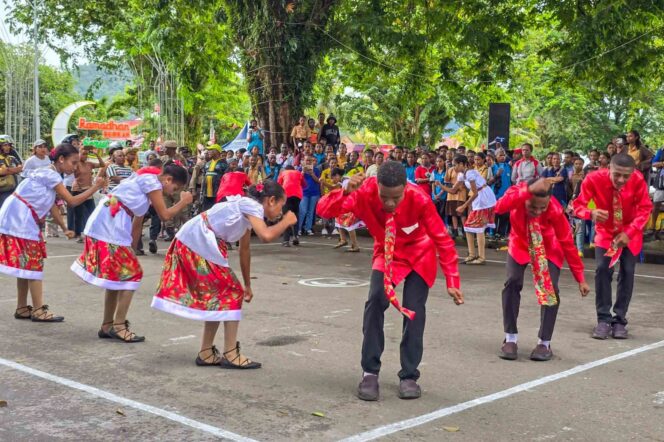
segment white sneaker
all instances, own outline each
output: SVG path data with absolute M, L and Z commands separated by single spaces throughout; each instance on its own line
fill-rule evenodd
M 328 235 L 328 230 L 325 228 L 323 228 L 321 232 L 322 235 L 324 236 Z
M 306 234 L 308 235 L 306 236 L 313 236 L 314 234 L 315 233 L 311 230 L 308 230 Z
M 331 234 L 334 235 L 338 235 L 339 233 L 338 229 L 336 227 L 332 232 Z

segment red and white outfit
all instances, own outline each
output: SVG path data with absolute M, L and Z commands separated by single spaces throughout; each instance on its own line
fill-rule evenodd
M 464 180 L 467 189 L 472 190 L 471 182 L 475 182 L 475 186 L 477 190 L 478 194 L 472 203 L 470 212 L 464 224 L 464 231 L 471 233 L 483 233 L 488 228 L 495 228 L 495 218 L 494 209 L 496 205 L 496 199 L 493 190 L 488 186 L 486 181 L 478 171 L 474 169 L 469 169 L 463 174 L 458 174 L 458 180 Z
M 229 196 L 226 201 L 215 205 L 206 212 L 202 213 L 188 221 L 178 232 L 168 251 L 162 272 L 160 284 L 152 302 L 152 308 L 190 319 L 205 321 L 239 321 L 243 315 L 241 310 L 244 294 L 244 289 L 229 266 L 226 244 L 238 241 L 252 228 L 247 216 L 263 219 L 264 213 L 262 205 L 251 198 L 234 196 Z
M 222 199 L 231 196 L 241 196 L 245 194 L 244 188 L 251 186 L 251 182 L 248 176 L 244 172 L 238 171 L 233 172 L 227 172 L 223 174 L 219 186 L 216 197 L 216 203 L 220 202 Z
M 362 220 L 358 219 L 352 212 L 347 212 L 335 218 L 335 227 L 343 229 L 350 232 L 366 226 L 365 225 Z M 344 178 L 344 185 L 350 178 Z
M 42 232 L 43 221 L 55 203 L 56 197 L 55 187 L 64 181 L 58 172 L 51 166 L 30 171 L 27 176 L 7 199 L 0 210 L 0 273 L 24 279 L 37 280 L 43 280 L 43 263 L 46 256 L 46 248 Z
M 143 273 L 139 262 L 132 249 L 132 216 L 144 216 L 150 206 L 149 193 L 162 190 L 162 185 L 158 177 L 159 170 L 154 168 L 145 168 L 125 179 L 110 193 L 102 199 L 88 220 L 84 232 L 85 238 L 84 249 L 81 255 L 71 266 L 71 270 L 87 283 L 109 290 L 137 290 L 142 279 Z

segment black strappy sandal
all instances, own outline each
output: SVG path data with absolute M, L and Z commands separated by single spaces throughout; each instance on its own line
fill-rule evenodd
M 109 321 L 102 324 L 102 328 L 98 331 L 98 337 L 101 339 L 111 339 L 113 338 L 110 334 L 109 332 L 105 332 L 103 329 L 103 326 L 109 324 L 113 324 L 113 321 Z
M 199 352 L 195 362 L 197 366 L 218 366 L 221 364 L 222 358 L 219 356 L 220 354 L 219 350 L 214 345 L 211 347 L 203 350 Z M 212 354 L 203 359 L 199 356 L 206 350 L 212 350 Z M 212 358 L 212 362 L 208 362 L 210 358 Z
M 108 334 L 109 334 L 111 338 L 119 340 L 126 343 L 133 343 L 146 341 L 144 336 L 139 336 L 129 330 L 130 323 L 127 319 L 124 323 L 118 323 L 120 324 L 113 323 L 113 326 L 109 330 Z M 124 325 L 124 328 L 116 331 L 114 327 L 116 325 Z M 127 331 L 127 333 L 124 338 L 117 333 Z
M 65 318 L 62 316 L 53 316 L 49 317 L 49 311 L 48 313 L 49 305 L 42 305 L 42 306 L 31 311 L 31 322 L 63 322 Z M 36 313 L 41 312 L 42 313 Z
M 247 358 L 245 358 L 245 362 L 240 364 L 233 363 L 240 358 L 240 344 L 238 341 L 235 348 L 229 351 L 223 353 L 223 356 L 219 364 L 221 368 L 228 369 L 257 369 L 262 367 L 262 363 L 251 361 Z M 229 361 L 226 357 L 227 353 L 228 354 L 236 351 L 236 357 Z
M 33 310 L 32 306 L 28 305 L 27 306 L 21 307 L 15 310 L 14 317 L 15 319 L 24 320 L 30 320 L 32 315 L 32 310 Z M 27 316 L 24 316 L 25 313 L 27 313 Z

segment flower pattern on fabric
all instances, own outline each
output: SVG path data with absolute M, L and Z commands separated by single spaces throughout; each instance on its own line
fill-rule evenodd
M 230 268 L 217 265 L 206 260 L 198 255 L 177 239 L 175 239 L 170 246 L 165 259 L 160 282 L 155 297 L 198 311 L 224 311 L 241 309 L 244 296 L 244 289 L 234 273 Z M 218 239 L 218 246 L 223 256 L 228 256 L 225 241 Z
M 87 272 L 98 278 L 110 281 L 123 282 L 138 282 L 142 280 L 143 272 L 140 263 L 131 248 L 107 243 L 90 237 L 85 237 L 84 249 L 77 261 Z
M 538 218 L 529 218 L 527 224 L 528 234 L 530 239 L 529 246 L 530 261 L 533 274 L 535 290 L 539 305 L 549 306 L 553 306 L 558 303 L 548 267 L 548 264 L 544 242 L 542 234 L 542 228 Z
M 357 223 L 358 219 L 357 218 L 352 212 L 348 212 L 336 218 L 336 223 L 340 226 L 345 228 L 346 227 L 350 227 Z
M 415 312 L 401 306 L 396 295 L 392 282 L 393 280 L 393 268 L 392 264 L 396 240 L 396 223 L 393 215 L 389 213 L 386 217 L 385 226 L 385 234 L 384 269 L 384 285 L 385 295 L 392 305 L 409 319 L 412 320 L 415 318 Z
M 475 210 L 471 210 L 469 215 L 464 224 L 464 227 L 468 228 L 479 229 L 484 229 L 488 227 L 495 227 L 495 212 L 493 207 L 489 208 Z
M 46 258 L 46 247 L 44 242 L 15 237 L 10 235 L 0 234 L 0 265 L 30 271 L 43 272 L 44 258 Z
M 620 194 L 617 190 L 614 189 L 613 194 L 612 208 L 613 210 L 613 234 L 616 235 L 623 231 L 623 215 L 622 204 Z M 608 267 L 613 267 L 619 259 L 622 252 L 622 248 L 616 248 L 612 243 L 611 247 L 606 252 L 604 256 L 612 257 Z

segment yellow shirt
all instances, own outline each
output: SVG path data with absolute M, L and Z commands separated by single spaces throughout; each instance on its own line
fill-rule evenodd
M 307 139 L 311 136 L 311 132 L 310 128 L 307 125 L 303 126 L 297 125 L 292 129 L 291 136 L 292 138 L 301 139 Z
M 347 156 L 345 155 L 337 154 L 338 163 L 338 167 L 342 169 L 344 168 L 347 162 Z
M 333 182 L 331 178 L 331 170 L 332 169 L 328 168 L 324 170 L 323 170 L 320 177 L 320 181 L 323 185 L 321 186 L 323 195 L 324 195 L 328 194 L 331 190 L 333 185 Z M 329 186 L 331 187 L 326 187 Z
M 216 196 L 214 195 L 213 186 L 213 176 L 209 175 L 207 176 L 206 177 L 206 197 L 210 198 Z M 211 160 L 208 168 L 208 172 L 212 172 L 214 171 L 219 160 Z
M 641 151 L 637 146 L 634 150 L 630 147 L 628 151 L 628 153 L 635 161 L 637 166 L 639 165 L 641 158 Z

